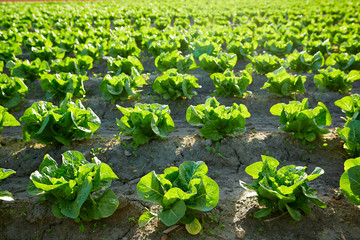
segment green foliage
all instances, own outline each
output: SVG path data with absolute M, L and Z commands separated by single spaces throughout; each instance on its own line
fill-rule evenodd
M 269 214 L 280 210 L 282 212 L 287 211 L 294 220 L 298 221 L 302 220 L 301 211 L 307 214 L 311 214 L 311 206 L 309 205 L 309 201 L 322 208 L 326 208 L 326 206 L 316 195 L 316 190 L 308 186 L 307 182 L 312 181 L 324 173 L 323 169 L 316 167 L 310 175 L 307 175 L 305 171 L 306 167 L 291 165 L 285 166 L 277 170 L 279 163 L 277 160 L 271 157 L 262 155 L 262 161 L 251 164 L 245 169 L 246 173 L 253 177 L 253 181 L 250 185 L 245 183 L 240 180 L 240 184 L 243 188 L 256 191 L 259 204 L 266 207 L 256 212 L 253 216 L 257 218 L 262 218 L 268 216 Z
M 279 128 L 280 130 L 293 133 L 292 138 L 297 138 L 302 139 L 304 144 L 307 140 L 308 142 L 314 141 L 319 134 L 326 134 L 330 131 L 322 128 L 325 126 L 330 126 L 332 122 L 331 116 L 328 110 L 324 104 L 318 101 L 318 106 L 313 109 L 308 109 L 308 99 L 304 98 L 302 102 L 294 101 L 290 101 L 289 104 L 280 103 L 276 104 L 270 108 L 271 115 L 279 116 L 279 122 L 284 126 Z
M 253 67 L 259 74 L 263 75 L 267 73 L 272 72 L 275 70 L 280 68 L 284 62 L 285 61 L 281 59 L 276 56 L 272 55 L 266 53 L 266 54 L 256 56 L 251 59 L 251 65 L 250 65 L 245 68 L 249 68 Z
M 352 121 L 348 121 L 345 125 L 344 128 L 337 128 L 337 132 L 340 138 L 344 141 L 344 145 L 343 146 L 346 151 L 350 156 L 355 157 L 360 157 L 360 120 L 350 120 Z
M 4 64 L 4 62 L 2 61 L 0 61 L 0 72 L 3 72 Z
M 108 70 L 109 70 L 111 75 L 116 76 L 122 74 L 120 73 L 124 73 L 130 76 L 132 72 L 132 68 L 136 68 L 137 72 L 142 73 L 144 69 L 143 65 L 142 64 L 139 60 L 139 59 L 133 56 L 129 56 L 126 58 L 119 57 L 115 58 L 110 57 L 108 60 L 107 65 Z
M 20 123 L 16 120 L 14 116 L 9 113 L 8 113 L 7 109 L 0 105 L 0 135 L 4 128 L 4 127 L 13 126 L 20 126 Z M 1 177 L 0 179 L 1 181 Z
M 306 44 L 305 51 L 312 55 L 313 55 L 320 51 L 322 54 L 323 55 L 327 55 L 329 52 L 329 48 L 331 45 L 329 39 L 327 39 L 323 41 L 321 40 L 308 41 Z
M 37 171 L 33 172 L 30 177 L 30 181 L 28 185 L 27 191 L 30 195 L 39 196 L 43 199 L 50 201 L 52 204 L 52 211 L 55 216 L 59 218 L 63 218 L 68 217 L 74 219 L 88 221 L 97 220 L 111 216 L 116 210 L 119 204 L 118 198 L 111 189 L 108 189 L 111 185 L 112 180 L 119 179 L 107 164 L 103 163 L 96 157 L 92 158 L 92 162 L 88 162 L 80 152 L 74 151 L 66 151 L 62 156 L 62 164 L 60 168 L 55 160 L 48 153 L 44 158 Z M 101 190 L 106 192 L 99 193 Z
M 247 57 L 249 56 L 253 56 L 254 54 L 254 52 L 258 46 L 258 44 L 256 41 L 248 42 L 235 41 L 237 40 L 230 42 L 227 47 L 228 51 L 228 53 L 231 53 L 236 54 L 239 59 L 249 58 Z
M 352 204 L 356 205 L 360 205 L 360 157 L 358 157 L 358 158 L 346 160 L 344 164 L 344 170 L 345 170 L 340 179 L 340 187 L 342 191 L 347 197 Z
M 175 68 L 181 73 L 187 72 L 187 70 L 192 70 L 197 68 L 196 63 L 192 54 L 186 55 L 187 56 L 182 56 L 180 51 L 173 51 L 171 52 L 163 52 L 158 56 L 156 57 L 155 62 L 155 66 L 161 71 L 166 71 L 172 68 Z
M 158 40 L 151 41 L 148 47 L 148 52 L 152 54 L 155 57 L 159 56 L 162 52 L 170 52 L 178 50 L 181 46 L 180 42 L 176 41 L 178 40 L 171 39 L 167 40 L 160 39 Z
M 0 61 L 2 61 L 7 62 L 11 60 L 15 60 L 17 55 L 22 54 L 22 50 L 20 45 L 18 43 L 10 41 L 0 41 Z
M 85 75 L 87 74 L 87 70 L 92 69 L 93 65 L 93 59 L 89 56 L 79 56 L 81 57 L 73 58 L 67 57 L 63 60 L 55 60 L 51 65 L 51 69 L 57 73 L 62 72 L 67 72 L 75 74 Z
M 132 66 L 130 76 L 124 73 L 116 76 L 112 76 L 108 74 L 105 76 L 99 87 L 102 93 L 102 97 L 106 100 L 111 100 L 111 103 L 115 103 L 117 99 L 118 100 L 125 100 L 130 97 L 137 98 L 140 96 L 137 89 L 138 87 L 142 87 L 146 82 L 143 76 L 140 75 L 136 69 Z
M 69 145 L 73 139 L 78 139 L 89 138 L 100 126 L 101 122 L 98 116 L 89 108 L 84 107 L 78 98 L 74 103 L 70 99 L 72 94 L 67 94 L 66 98 L 61 102 L 60 107 L 58 107 L 49 102 L 42 101 L 36 102 L 29 108 L 25 110 L 24 114 L 19 120 L 25 123 L 22 130 L 22 132 L 24 141 L 28 142 L 32 139 L 35 139 L 44 144 L 55 143 L 60 143 L 65 145 Z
M 174 100 L 178 98 L 184 97 L 190 99 L 198 93 L 192 90 L 194 88 L 200 88 L 201 86 L 197 84 L 198 79 L 191 75 L 179 73 L 176 69 L 170 69 L 165 71 L 162 76 L 157 77 L 154 82 L 152 87 L 155 92 L 163 96 L 164 99 L 170 99 Z
M 215 141 L 222 139 L 225 135 L 229 135 L 234 137 L 245 132 L 246 130 L 245 126 L 246 122 L 245 118 L 249 118 L 250 114 L 244 104 L 237 105 L 235 102 L 231 107 L 226 107 L 222 105 L 213 97 L 206 100 L 205 104 L 201 104 L 196 106 L 190 105 L 186 113 L 186 121 L 193 126 L 203 126 L 199 131 L 202 136 L 208 139 L 211 139 Z
M 0 188 L 0 204 L 2 200 L 3 201 L 13 201 L 14 199 L 12 193 L 8 192 L 10 191 L 5 191 Z M 6 178 L 15 173 L 17 173 L 14 170 L 10 169 L 6 169 L 0 168 L 0 183 Z M 1 123 L 0 126 L 0 134 L 2 130 L 1 129 Z M 0 107 L 0 115 L 1 113 L 1 105 Z M 0 118 L 0 124 L 2 120 Z
M 161 205 L 161 210 L 156 214 L 148 211 L 141 215 L 138 222 L 140 227 L 144 226 L 153 218 L 157 216 L 167 226 L 172 226 L 179 222 L 186 224 L 187 231 L 192 234 L 197 234 L 201 229 L 201 225 L 195 215 L 197 211 L 209 211 L 217 205 L 219 198 L 219 188 L 216 182 L 207 176 L 208 169 L 205 163 L 201 161 L 197 162 L 189 161 L 185 161 L 178 167 L 170 167 L 164 170 L 164 174 L 157 174 L 153 171 L 142 177 L 137 185 L 137 191 L 138 195 L 141 200 Z
M 271 39 L 273 40 L 266 41 L 265 46 L 264 46 L 266 50 L 270 52 L 270 53 L 279 57 L 282 57 L 287 55 L 291 52 L 292 48 L 292 46 L 291 42 L 279 41 L 280 40 Z
M 67 94 L 68 93 L 72 94 L 73 97 L 77 97 L 84 98 L 86 91 L 85 91 L 83 82 L 89 79 L 88 77 L 81 75 L 73 74 L 69 72 L 63 72 L 55 74 L 45 74 L 41 75 L 41 81 L 42 79 L 41 86 L 42 90 L 46 92 L 46 99 L 56 98 L 61 100 L 64 99 Z
M 227 69 L 232 69 L 235 67 L 237 60 L 237 56 L 234 54 L 229 54 L 224 52 L 220 52 L 217 56 L 211 56 L 207 54 L 202 54 L 199 58 L 200 64 L 199 62 L 199 67 L 201 68 L 208 73 L 211 74 L 219 72 L 223 72 Z
M 266 75 L 268 79 L 261 89 L 268 89 L 270 93 L 274 93 L 278 96 L 290 96 L 295 94 L 295 92 L 299 92 L 304 94 L 305 89 L 304 84 L 306 80 L 306 76 L 300 76 L 302 75 L 295 76 L 288 74 L 285 68 L 281 67 L 273 72 L 271 72 L 267 74 Z
M 213 81 L 214 87 L 215 85 L 215 90 L 212 94 L 216 96 L 231 97 L 242 97 L 246 94 L 249 93 L 246 89 L 252 82 L 252 78 L 250 74 L 245 70 L 243 70 L 241 76 L 239 77 L 236 76 L 233 71 L 232 71 L 228 69 L 223 73 L 215 73 L 210 76 L 210 77 Z
M 339 69 L 343 71 L 358 70 L 360 70 L 360 53 L 356 55 L 349 55 L 346 53 L 333 53 L 327 58 L 325 64 L 329 66 L 333 66 L 334 68 Z
M 321 69 L 319 70 L 320 74 L 314 76 L 314 82 L 317 88 L 321 90 L 327 89 L 331 91 L 338 91 L 343 94 L 344 93 L 348 93 L 348 91 L 352 89 L 352 85 L 350 84 L 355 81 L 360 79 L 360 72 L 355 70 L 350 71 L 349 75 L 339 69 L 336 69 L 329 67 L 326 69 Z
M 90 56 L 95 61 L 99 61 L 104 55 L 104 47 L 102 43 L 90 43 L 86 44 L 80 44 L 76 46 L 76 55 L 77 57 L 82 56 Z
M 345 113 L 347 120 L 347 121 L 356 120 L 360 120 L 360 95 L 358 94 L 354 94 L 349 96 L 344 97 L 341 99 L 334 102 L 335 105 L 341 108 L 344 113 Z
M 26 80 L 32 81 L 40 79 L 40 75 L 45 73 L 50 72 L 50 68 L 49 64 L 45 61 L 42 61 L 38 58 L 30 63 L 28 60 L 22 61 L 24 62 L 20 61 L 19 60 L 15 62 L 11 61 L 7 62 L 6 67 L 10 69 L 10 72 L 12 76 L 20 78 L 24 78 Z
M 321 53 L 322 52 L 318 52 L 314 55 L 311 55 L 304 51 L 299 53 L 296 49 L 294 52 L 287 57 L 286 64 L 292 71 L 299 72 L 317 72 L 319 68 L 321 68 L 324 64 L 324 58 Z
M 17 106 L 21 101 L 21 100 L 25 95 L 25 93 L 28 93 L 28 89 L 24 82 L 23 83 L 23 79 L 15 77 L 9 77 L 5 74 L 0 74 L 0 105 L 1 105 L 7 108 L 11 108 Z
M 116 42 L 111 42 L 110 45 L 109 50 L 109 54 L 110 56 L 115 58 L 118 56 L 125 58 L 126 58 L 129 56 L 139 57 L 141 52 L 141 49 L 138 48 L 136 42 L 133 40 L 129 40 L 131 41 L 123 42 L 120 41 Z
M 206 39 L 196 39 L 190 43 L 190 48 L 192 53 L 195 58 L 199 58 L 201 55 L 205 54 L 209 55 L 214 56 L 218 55 L 221 49 L 221 46 L 217 43 L 213 41 Z
M 340 51 L 343 52 L 345 52 L 349 54 L 355 54 L 360 53 L 360 39 L 358 38 L 352 38 L 350 39 L 349 39 L 345 42 L 341 43 L 340 47 Z
M 132 148 L 136 148 L 140 145 L 145 144 L 151 139 L 165 138 L 169 132 L 174 130 L 174 123 L 170 115 L 170 108 L 166 105 L 161 105 L 156 103 L 152 104 L 143 104 L 137 103 L 134 108 L 124 108 L 117 105 L 117 107 L 124 115 L 120 120 L 116 118 L 116 121 L 120 131 L 120 134 L 124 133 L 124 135 L 128 136 L 132 136 L 133 140 L 131 144 Z
M 53 60 L 57 59 L 61 59 L 64 58 L 66 52 L 65 51 L 65 50 L 57 46 L 51 47 L 53 46 L 47 46 L 38 48 L 32 46 L 30 54 L 30 59 L 33 60 L 39 58 L 39 59 L 47 61 L 49 63 Z

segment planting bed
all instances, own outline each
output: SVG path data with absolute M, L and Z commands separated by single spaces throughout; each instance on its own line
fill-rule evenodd
M 287 103 L 293 99 L 289 97 L 278 97 L 261 88 L 268 78 L 252 73 L 253 81 L 248 88 L 252 93 L 242 98 L 216 98 L 222 105 L 231 106 L 233 102 L 246 105 L 251 115 L 246 121 L 247 132 L 237 137 L 226 137 L 217 142 L 205 139 L 197 132 L 199 128 L 191 126 L 186 120 L 186 109 L 191 105 L 203 104 L 215 89 L 208 73 L 200 69 L 190 71 L 202 87 L 192 99 L 164 100 L 152 90 L 152 83 L 160 74 L 154 64 L 154 59 L 148 52 L 143 52 L 140 59 L 149 78 L 148 84 L 143 87 L 139 100 L 116 101 L 116 104 L 125 107 L 132 107 L 137 103 L 157 103 L 169 105 L 176 128 L 165 139 L 152 141 L 135 149 L 130 148 L 131 137 L 118 136 L 119 131 L 114 119 L 123 117 L 115 105 L 103 99 L 99 87 L 101 81 L 107 70 L 106 60 L 102 59 L 88 72 L 89 80 L 85 82 L 86 98 L 82 101 L 85 107 L 89 107 L 101 118 L 101 126 L 89 140 L 74 140 L 70 146 L 40 144 L 34 140 L 28 143 L 22 142 L 21 127 L 6 127 L 0 137 L 0 167 L 14 169 L 16 173 L 1 183 L 1 189 L 13 192 L 15 202 L 4 202 L 0 207 L 0 239 L 162 239 L 166 237 L 170 239 L 282 239 L 360 239 L 360 208 L 350 203 L 339 189 L 339 180 L 342 173 L 344 161 L 350 157 L 343 148 L 343 143 L 336 132 L 336 128 L 344 126 L 343 113 L 333 102 L 349 94 L 318 90 L 313 81 L 314 73 L 303 73 L 307 78 L 305 85 L 305 94 L 296 94 L 296 100 L 309 99 L 309 108 L 314 108 L 320 100 L 326 105 L 332 115 L 332 125 L 328 128 L 331 132 L 305 145 L 299 140 L 290 138 L 290 135 L 279 130 L 279 118 L 270 114 L 269 108 L 277 103 Z M 37 197 L 30 196 L 26 192 L 30 174 L 37 169 L 47 153 L 60 163 L 62 153 L 68 150 L 77 150 L 84 154 L 88 160 L 94 155 L 110 166 L 120 179 L 113 182 L 112 188 L 119 199 L 120 204 L 114 215 L 97 221 L 76 223 L 71 219 L 58 219 L 51 213 L 51 205 L 47 202 L 40 202 Z M 218 205 L 212 211 L 198 214 L 198 218 L 204 227 L 200 235 L 191 236 L 182 225 L 167 233 L 167 228 L 159 219 L 152 220 L 145 228 L 140 228 L 137 223 L 139 216 L 148 209 L 159 207 L 140 200 L 136 192 L 136 185 L 142 176 L 153 170 L 160 174 L 168 166 L 178 166 L 184 161 L 201 161 L 205 162 L 209 169 L 209 176 L 218 183 L 220 190 L 220 199 Z M 244 170 L 248 165 L 261 160 L 261 155 L 268 155 L 279 160 L 281 166 L 293 164 L 307 167 L 308 174 L 316 167 L 322 167 L 326 173 L 309 184 L 317 190 L 319 198 L 326 203 L 327 208 L 322 209 L 312 204 L 312 214 L 303 216 L 302 221 L 296 222 L 287 214 L 273 214 L 261 221 L 250 215 L 260 208 L 253 192 L 244 190 L 239 184 L 240 179 L 249 183 L 253 180 Z M 30 90 L 25 99 L 12 113 L 18 119 L 31 104 L 40 100 L 45 100 L 45 94 L 41 89 L 39 81 L 34 81 L 29 86 Z M 239 59 L 233 71 L 237 72 L 243 70 L 250 61 Z M 352 83 L 353 87 L 350 93 L 360 93 L 360 81 Z M 24 53 L 21 57 L 28 59 L 28 53 Z

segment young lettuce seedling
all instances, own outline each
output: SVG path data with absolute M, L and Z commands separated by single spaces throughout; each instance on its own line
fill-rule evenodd
M 358 158 L 345 160 L 344 167 L 345 172 L 342 175 L 340 179 L 340 187 L 342 191 L 347 197 L 352 204 L 356 205 L 360 205 L 360 157 L 358 157 Z
M 74 102 L 71 101 L 71 94 L 68 93 L 65 99 L 61 102 L 60 107 L 54 105 L 50 102 L 40 101 L 34 103 L 31 107 L 26 110 L 20 120 L 25 123 L 22 130 L 23 138 L 25 142 L 35 139 L 45 144 L 54 143 L 60 143 L 65 145 L 69 145 L 73 139 L 89 138 L 100 126 L 101 122 L 98 116 L 89 108 L 84 107 L 79 99 Z
M 226 107 L 218 102 L 215 97 L 206 99 L 205 104 L 201 104 L 196 106 L 190 105 L 186 113 L 186 121 L 193 126 L 203 126 L 199 131 L 201 135 L 208 139 L 212 139 L 213 141 L 217 141 L 223 138 L 227 134 L 231 136 L 236 136 L 245 132 L 246 130 L 245 126 L 246 122 L 245 118 L 249 118 L 250 114 L 244 104 L 237 105 L 235 102 L 231 107 Z
M 311 208 L 308 201 L 310 201 L 322 208 L 326 208 L 326 206 L 316 195 L 316 190 L 308 186 L 307 182 L 312 181 L 324 173 L 323 169 L 316 167 L 314 171 L 309 175 L 305 173 L 306 167 L 291 165 L 285 166 L 277 170 L 279 163 L 277 160 L 271 157 L 262 155 L 262 161 L 251 164 L 245 169 L 246 173 L 253 177 L 253 181 L 250 185 L 240 180 L 240 185 L 247 190 L 252 190 L 256 192 L 259 204 L 266 207 L 256 212 L 253 216 L 257 218 L 262 218 L 267 216 L 273 212 L 282 211 L 280 212 L 287 211 L 294 220 L 299 221 L 301 220 L 301 211 L 307 214 L 311 214 Z
M 171 167 L 164 170 L 164 174 L 157 174 L 153 171 L 142 177 L 137 185 L 137 192 L 140 199 L 146 201 L 161 205 L 162 209 L 156 214 L 148 211 L 141 215 L 138 221 L 140 227 L 145 226 L 152 218 L 157 217 L 167 226 L 171 226 L 179 222 L 185 224 L 187 231 L 191 234 L 195 235 L 200 232 L 202 227 L 194 214 L 198 211 L 209 211 L 217 205 L 219 198 L 219 188 L 216 182 L 207 176 L 208 168 L 206 164 L 201 161 L 197 162 L 187 161 L 182 163 L 179 167 Z
M 16 120 L 14 116 L 9 113 L 8 114 L 7 108 L 5 108 L 0 105 L 0 135 L 4 128 L 4 127 L 13 126 L 20 126 L 20 123 Z
M 150 139 L 159 138 L 165 138 L 169 132 L 174 130 L 174 123 L 170 115 L 170 110 L 167 105 L 153 104 L 143 104 L 137 103 L 134 108 L 124 108 L 118 105 L 117 104 L 117 108 L 125 115 L 120 119 L 116 119 L 117 124 L 119 128 L 121 135 L 124 131 L 124 135 L 133 137 L 133 141 L 130 145 L 134 148 L 136 148 L 140 145 L 147 143 Z
M 14 199 L 12 193 L 11 193 L 8 191 L 4 191 L 0 189 L 0 204 L 3 201 L 13 201 Z M 0 168 L 0 182 L 4 179 L 17 172 L 13 171 L 15 170 L 10 169 L 6 169 Z M 1 123 L 1 119 L 0 121 Z
M 39 165 L 39 170 L 32 173 L 30 177 L 30 181 L 28 185 L 27 191 L 30 195 L 39 196 L 43 199 L 50 201 L 52 204 L 52 211 L 55 216 L 59 218 L 63 218 L 67 217 L 87 221 L 96 220 L 111 216 L 116 210 L 119 204 L 118 198 L 111 189 L 108 189 L 111 185 L 112 180 L 119 179 L 107 164 L 103 163 L 96 157 L 92 158 L 92 162 L 88 162 L 80 152 L 76 151 L 66 151 L 62 156 L 62 166 L 59 168 L 57 163 L 49 154 L 45 155 L 43 162 Z M 106 191 L 100 194 L 99 191 Z
M 319 101 L 318 106 L 313 109 L 308 109 L 308 99 L 304 98 L 302 102 L 295 101 L 291 101 L 287 104 L 282 103 L 276 104 L 270 108 L 271 115 L 279 116 L 279 122 L 285 126 L 278 128 L 284 131 L 293 133 L 292 138 L 297 138 L 302 139 L 304 144 L 307 141 L 311 142 L 315 140 L 317 136 L 321 134 L 326 134 L 330 131 L 322 127 L 331 125 L 332 121 L 331 116 L 328 110 L 324 104 Z

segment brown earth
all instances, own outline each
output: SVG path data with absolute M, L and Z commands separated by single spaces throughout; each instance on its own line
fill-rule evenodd
M 157 76 L 153 58 L 147 59 L 141 59 L 150 78 L 148 85 L 144 87 L 140 101 L 130 100 L 116 102 L 122 106 L 133 106 L 136 102 L 169 104 L 176 129 L 163 140 L 155 140 L 134 150 L 130 148 L 131 138 L 116 138 L 119 132 L 115 122 L 115 118 L 121 118 L 121 112 L 111 103 L 102 99 L 98 88 L 102 78 L 106 72 L 106 62 L 102 62 L 89 71 L 90 79 L 84 84 L 88 95 L 83 101 L 84 106 L 92 108 L 102 120 L 102 124 L 95 136 L 88 140 L 75 141 L 69 146 L 52 145 L 46 146 L 35 141 L 24 143 L 21 139 L 21 127 L 6 127 L 0 138 L 0 167 L 13 169 L 17 172 L 2 183 L 0 188 L 13 192 L 16 201 L 2 204 L 0 212 L 0 239 L 167 239 L 236 239 L 245 235 L 244 239 L 317 239 L 321 240 L 344 239 L 360 239 L 360 208 L 351 204 L 339 191 L 339 179 L 343 171 L 343 163 L 349 157 L 342 148 L 342 142 L 336 133 L 336 129 L 344 124 L 341 111 L 333 102 L 345 96 L 335 92 L 319 91 L 313 83 L 313 74 L 307 74 L 306 93 L 295 96 L 298 101 L 307 96 L 311 109 L 321 100 L 328 108 L 332 116 L 331 133 L 303 146 L 300 140 L 290 140 L 290 135 L 279 131 L 278 117 L 270 115 L 269 109 L 273 105 L 280 102 L 288 103 L 292 98 L 277 97 L 265 90 L 259 90 L 266 80 L 265 76 L 253 74 L 253 82 L 248 89 L 253 93 L 243 98 L 217 98 L 221 104 L 230 105 L 234 102 L 245 104 L 252 116 L 247 121 L 247 133 L 235 138 L 226 137 L 218 144 L 202 138 L 198 133 L 198 128 L 190 126 L 186 121 L 185 112 L 189 105 L 203 104 L 215 88 L 207 74 L 199 68 L 191 73 L 198 78 L 202 88 L 198 90 L 199 95 L 190 100 L 165 101 L 151 90 L 152 83 Z M 71 219 L 58 219 L 52 215 L 49 202 L 42 203 L 25 192 L 30 174 L 37 169 L 47 152 L 60 163 L 61 154 L 68 150 L 79 150 L 90 160 L 92 151 L 96 153 L 100 160 L 110 165 L 120 179 L 113 182 L 112 188 L 119 198 L 120 206 L 113 216 L 99 221 L 76 223 Z M 161 174 L 165 167 L 173 165 L 177 166 L 188 160 L 197 161 L 205 161 L 209 169 L 209 176 L 217 182 L 220 188 L 220 200 L 218 206 L 210 212 L 197 215 L 203 224 L 203 234 L 195 236 L 189 235 L 182 225 L 166 235 L 162 234 L 167 227 L 158 220 L 154 220 L 144 228 L 138 228 L 137 221 L 140 215 L 149 208 L 159 207 L 139 200 L 136 193 L 136 184 L 143 175 L 153 170 Z M 274 214 L 261 222 L 250 215 L 259 208 L 256 198 L 252 192 L 243 190 L 238 183 L 240 179 L 250 184 L 252 178 L 245 173 L 245 167 L 261 159 L 260 154 L 266 154 L 279 160 L 282 165 L 293 164 L 307 166 L 310 173 L 317 165 L 325 170 L 325 174 L 309 184 L 317 189 L 320 197 L 328 206 L 324 210 L 313 205 L 313 212 L 307 216 L 303 216 L 302 222 L 294 222 L 288 214 Z M 17 110 L 12 112 L 18 119 L 33 102 L 46 99 L 38 82 L 33 82 L 30 87 L 30 92 Z M 245 69 L 246 62 L 239 60 L 235 70 Z M 353 93 L 360 91 L 360 81 L 354 83 Z M 206 146 L 212 147 L 215 151 L 206 150 Z

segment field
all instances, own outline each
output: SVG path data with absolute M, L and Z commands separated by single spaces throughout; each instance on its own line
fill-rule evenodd
M 351 157 L 343 147 L 344 142 L 339 136 L 336 129 L 345 127 L 345 115 L 334 102 L 346 96 L 360 92 L 360 81 L 355 81 L 341 90 L 319 89 L 313 78 L 330 65 L 347 73 L 360 70 L 360 4 L 356 1 L 183 1 L 63 2 L 13 3 L 0 3 L 1 20 L 0 25 L 0 64 L 4 63 L 3 74 L 23 77 L 29 90 L 17 106 L 8 107 L 9 112 L 18 120 L 31 105 L 39 101 L 49 101 L 58 106 L 63 99 L 55 98 L 49 99 L 50 94 L 42 89 L 41 74 L 58 72 L 52 63 L 66 57 L 77 58 L 92 55 L 92 68 L 77 69 L 74 75 L 81 74 L 89 78 L 84 83 L 85 95 L 81 102 L 101 119 L 101 127 L 88 139 L 73 139 L 68 146 L 60 143 L 42 143 L 36 140 L 24 141 L 22 133 L 23 126 L 5 127 L 0 136 L 0 167 L 17 171 L 0 184 L 1 189 L 11 191 L 15 200 L 0 204 L 0 239 L 252 239 L 348 239 L 360 239 L 360 207 L 349 202 L 339 187 L 340 178 L 344 171 L 344 161 Z M 38 197 L 29 195 L 26 191 L 31 173 L 37 170 L 45 155 L 49 154 L 60 164 L 62 154 L 69 150 L 78 150 L 89 160 L 95 156 L 110 166 L 119 179 L 112 182 L 111 188 L 119 199 L 119 206 L 112 216 L 98 220 L 77 222 L 69 218 L 55 218 L 48 201 L 39 201 Z M 140 200 L 135 186 L 145 174 L 154 171 L 160 174 L 166 168 L 179 165 L 185 161 L 205 161 L 209 170 L 208 176 L 215 180 L 220 190 L 218 205 L 210 211 L 196 213 L 203 227 L 199 235 L 190 235 L 182 224 L 171 231 L 157 217 L 144 227 L 138 227 L 138 219 L 147 209 L 158 211 L 161 206 Z M 261 160 L 261 155 L 268 155 L 278 160 L 281 166 L 289 165 L 306 166 L 308 174 L 320 166 L 325 173 L 308 184 L 317 190 L 318 196 L 327 206 L 323 209 L 311 203 L 312 212 L 296 222 L 287 212 L 275 212 L 261 220 L 252 216 L 260 207 L 256 195 L 240 186 L 239 179 L 250 184 L 253 178 L 244 171 L 246 167 Z M 185 118 L 189 106 L 203 104 L 215 92 L 210 65 L 202 64 L 199 52 L 215 56 L 221 51 L 237 55 L 236 65 L 227 64 L 222 71 L 229 67 L 237 74 L 245 69 L 251 74 L 252 82 L 245 90 L 250 92 L 241 96 L 215 96 L 221 105 L 244 104 L 252 116 L 246 120 L 246 132 L 234 137 L 227 135 L 217 141 L 204 138 L 199 132 L 200 127 L 190 125 Z M 164 139 L 153 139 L 137 148 L 131 147 L 133 137 L 120 135 L 116 120 L 123 116 L 116 106 L 133 107 L 138 103 L 168 104 L 175 127 Z M 269 109 L 276 104 L 302 100 L 308 98 L 309 108 L 315 108 L 318 102 L 324 103 L 331 115 L 332 124 L 324 127 L 330 133 L 318 136 L 312 141 L 291 138 L 291 134 L 280 130 L 279 117 L 271 114 Z M 155 65 L 156 56 L 179 49 L 182 55 L 193 54 L 198 68 L 185 71 L 198 79 L 197 95 L 190 98 L 165 99 L 152 88 L 154 81 L 165 72 Z M 108 73 L 118 75 L 109 66 L 109 61 L 120 54 L 137 56 L 141 63 L 146 85 L 137 88 L 137 95 L 111 101 L 105 100 L 99 86 Z M 286 91 L 282 88 L 282 96 L 274 94 L 267 89 L 261 89 L 268 78 L 254 63 L 254 59 L 265 52 L 277 56 L 289 74 L 306 76 L 303 92 L 297 89 Z M 287 61 L 294 51 L 306 51 L 312 56 L 320 53 L 322 64 L 313 64 L 307 69 L 296 69 Z M 35 66 L 33 74 L 13 70 L 16 62 L 34 61 L 38 57 L 52 67 L 38 74 Z M 336 65 L 327 59 L 337 54 L 350 55 L 355 60 L 350 64 Z M 230 47 L 233 42 L 241 43 L 242 51 L 233 51 Z M 122 44 L 130 44 L 126 50 L 115 47 Z M 84 51 L 86 43 L 94 46 Z

